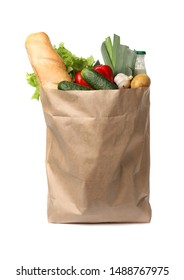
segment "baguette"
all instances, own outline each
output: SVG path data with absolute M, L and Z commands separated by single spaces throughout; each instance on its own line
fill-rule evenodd
M 31 64 L 34 72 L 41 86 L 48 89 L 57 89 L 58 83 L 62 81 L 71 81 L 71 78 L 66 69 L 66 67 L 62 59 L 53 48 L 49 38 L 47 34 L 43 32 L 39 32 L 37 33 L 33 33 L 29 35 L 26 39 L 25 43 L 25 47 Z

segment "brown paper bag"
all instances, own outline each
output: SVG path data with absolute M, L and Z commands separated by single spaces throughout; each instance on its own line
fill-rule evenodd
M 134 89 L 86 91 L 71 91 L 49 90 L 41 89 L 41 98 L 47 129 L 46 163 L 46 167 L 48 182 L 48 221 L 55 223 L 73 223 L 132 222 L 136 223 L 141 222 L 150 222 L 151 216 L 151 208 L 149 202 L 150 144 L 149 121 L 149 109 L 150 105 L 149 100 L 150 88 L 141 88 L 139 89 Z

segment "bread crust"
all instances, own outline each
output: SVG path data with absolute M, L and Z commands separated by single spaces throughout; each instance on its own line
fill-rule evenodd
M 57 53 L 54 49 L 48 36 L 45 32 L 40 32 L 36 33 L 32 33 L 26 38 L 25 45 L 30 62 L 32 66 L 34 72 L 41 86 L 45 88 L 52 89 L 57 89 L 58 83 L 62 81 L 71 81 L 71 77 L 67 72 L 66 67 L 61 57 Z

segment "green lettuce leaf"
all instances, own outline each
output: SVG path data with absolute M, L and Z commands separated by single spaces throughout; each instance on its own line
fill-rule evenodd
M 33 87 L 35 87 L 35 90 L 33 96 L 32 94 L 32 99 L 34 99 L 39 100 L 40 94 L 40 89 L 39 84 L 37 80 L 36 75 L 33 73 L 27 73 L 26 75 L 26 79 L 28 84 Z
M 57 49 L 54 45 L 54 48 L 56 51 L 62 58 L 67 68 L 67 72 L 71 75 L 73 81 L 75 81 L 75 74 L 80 71 L 84 68 L 87 67 L 91 67 L 94 65 L 95 61 L 93 57 L 94 56 L 87 57 L 89 58 L 78 57 L 64 47 L 64 43 L 61 43 Z

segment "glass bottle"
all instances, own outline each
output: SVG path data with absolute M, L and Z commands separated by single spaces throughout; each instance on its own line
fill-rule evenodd
M 137 56 L 135 65 L 134 76 L 138 74 L 144 73 L 146 74 L 145 58 L 146 52 L 144 51 L 136 51 Z

